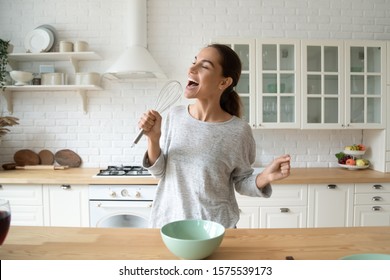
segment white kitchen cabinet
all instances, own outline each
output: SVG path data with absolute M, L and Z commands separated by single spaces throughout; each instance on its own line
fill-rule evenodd
M 255 127 L 260 128 L 300 128 L 300 68 L 300 41 L 291 39 L 286 40 L 282 39 L 258 39 L 256 42 L 256 60 L 257 64 L 256 71 L 256 76 L 257 80 L 256 87 L 256 122 Z
M 307 185 L 278 185 L 273 188 L 273 192 L 271 198 L 253 197 L 249 197 L 236 194 L 241 214 L 239 222 L 237 226 L 241 228 L 245 227 L 256 228 L 258 227 L 263 228 L 302 228 L 306 227 L 307 203 Z
M 390 183 L 385 183 L 377 184 L 374 183 L 370 184 L 355 184 L 354 214 L 354 226 L 390 226 Z
M 307 215 L 307 206 L 286 206 L 282 207 L 278 206 L 276 207 L 260 207 L 260 228 L 306 228 L 307 220 L 306 213 Z
M 50 226 L 89 227 L 89 210 L 88 187 L 87 185 L 65 185 L 44 185 L 43 188 L 45 213 L 44 213 L 45 225 Z
M 236 226 L 239 228 L 259 228 L 259 207 L 257 206 L 241 206 L 239 207 L 240 213 L 240 219 Z
M 19 62 L 36 62 L 59 61 L 69 61 L 73 68 L 74 72 L 78 72 L 78 67 L 79 61 L 101 60 L 101 58 L 96 52 L 65 52 L 63 53 L 52 52 L 48 53 L 13 53 L 9 54 L 9 63 L 13 69 L 16 69 Z M 87 102 L 86 91 L 93 91 L 102 90 L 101 86 L 93 85 L 55 85 L 51 86 L 47 85 L 33 85 L 29 86 L 6 86 L 5 90 L 0 92 L 7 104 L 7 110 L 11 115 L 13 111 L 12 93 L 15 91 L 21 92 L 42 91 L 74 91 L 78 92 L 81 98 L 84 113 L 87 113 Z
M 346 126 L 352 128 L 358 128 L 367 129 L 371 128 L 378 129 L 383 129 L 386 125 L 386 80 L 387 76 L 386 71 L 386 42 L 382 41 L 346 41 L 345 47 L 346 69 L 346 81 L 345 85 L 346 97 Z
M 344 76 L 344 52 L 343 41 L 329 40 L 324 41 L 318 40 L 304 40 L 302 43 L 302 104 L 302 127 L 312 129 L 341 129 L 345 124 L 345 92 L 344 85 L 345 81 Z
M 348 227 L 353 225 L 353 208 L 354 184 L 316 184 L 308 186 L 308 220 L 307 227 Z
M 8 184 L 4 184 L 0 186 L 0 198 L 6 199 L 10 201 L 11 213 L 11 225 L 24 226 L 44 226 L 43 211 L 43 198 L 42 185 L 28 185 Z

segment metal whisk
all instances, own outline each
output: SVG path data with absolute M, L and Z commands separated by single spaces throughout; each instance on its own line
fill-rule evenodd
M 163 87 L 160 92 L 157 98 L 154 108 L 154 110 L 159 111 L 157 112 L 162 113 L 165 111 L 177 101 L 180 97 L 182 92 L 182 88 L 181 84 L 177 81 L 175 80 L 171 80 L 173 81 L 168 81 Z M 132 146 L 130 147 L 134 147 L 139 141 L 143 135 L 144 131 L 142 128 L 134 140 Z

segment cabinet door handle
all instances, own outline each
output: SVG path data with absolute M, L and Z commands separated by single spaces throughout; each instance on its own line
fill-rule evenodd
M 282 213 L 286 213 L 290 212 L 289 208 L 280 208 L 280 212 Z
M 377 190 L 383 189 L 383 186 L 379 184 L 375 184 L 374 186 L 373 184 L 373 188 Z
M 382 197 L 378 196 L 374 196 L 373 198 L 372 196 L 372 201 L 381 201 L 384 199 Z
M 64 190 L 70 190 L 71 189 L 71 185 L 67 184 L 63 184 L 62 186 L 61 184 L 61 188 Z
M 327 188 L 330 189 L 336 189 L 337 187 L 337 185 L 333 184 L 328 184 Z
M 372 209 L 372 211 L 381 211 L 382 209 L 382 207 L 380 206 L 373 206 Z

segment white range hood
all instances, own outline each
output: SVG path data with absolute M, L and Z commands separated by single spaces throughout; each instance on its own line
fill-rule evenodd
M 127 47 L 112 66 L 107 70 L 105 76 L 111 79 L 133 79 L 156 78 L 160 79 L 167 78 L 147 49 L 147 5 L 146 0 L 127 0 L 124 31 L 127 37 Z

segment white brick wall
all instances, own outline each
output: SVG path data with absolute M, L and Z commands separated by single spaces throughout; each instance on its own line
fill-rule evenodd
M 230 36 L 274 38 L 290 38 L 390 39 L 390 1 L 384 0 L 178 0 L 148 0 L 148 47 L 169 78 L 184 82 L 187 69 L 197 51 L 215 37 Z M 81 155 L 84 167 L 104 167 L 108 164 L 139 164 L 146 146 L 144 139 L 134 149 L 129 148 L 136 133 L 136 125 L 139 117 L 153 102 L 162 83 L 144 81 L 115 84 L 104 81 L 104 91 L 88 92 L 88 114 L 83 114 L 80 96 L 74 92 L 17 92 L 13 94 L 14 115 L 20 118 L 20 125 L 12 128 L 11 133 L 3 137 L 0 147 L 0 163 L 12 162 L 14 153 L 21 148 L 30 148 L 37 152 L 44 148 L 54 151 L 68 147 Z M 50 24 L 57 28 L 59 40 L 88 40 L 91 49 L 99 53 L 105 59 L 101 61 L 80 63 L 80 71 L 91 71 L 104 72 L 126 45 L 126 31 L 123 25 L 125 15 L 125 0 L 91 0 L 87 1 L 71 0 L 66 1 L 54 0 L 0 0 L 0 38 L 11 40 L 15 47 L 15 52 L 24 52 L 24 38 L 29 31 L 42 24 Z M 274 156 L 284 153 L 291 153 L 294 167 L 334 166 L 334 154 L 347 144 L 361 142 L 362 131 L 337 131 L 261 130 L 253 132 L 258 144 L 256 165 L 266 165 Z M 68 63 L 56 63 L 55 67 L 61 71 L 71 71 Z M 37 72 L 34 64 L 25 63 L 22 68 Z M 4 101 L 0 98 L 2 114 L 7 114 Z

